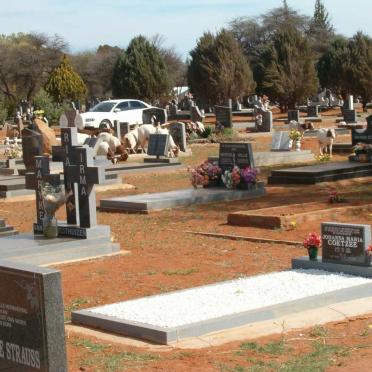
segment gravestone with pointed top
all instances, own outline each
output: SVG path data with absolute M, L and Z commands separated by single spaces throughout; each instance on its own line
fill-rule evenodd
M 354 146 L 358 143 L 363 143 L 372 145 L 372 115 L 371 115 L 366 118 L 367 122 L 367 128 L 365 129 L 352 129 L 352 145 Z

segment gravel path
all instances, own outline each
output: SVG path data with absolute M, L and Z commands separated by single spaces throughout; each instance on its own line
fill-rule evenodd
M 199 287 L 167 294 L 147 297 L 113 304 L 95 308 L 88 310 L 93 313 L 115 317 L 123 320 L 143 323 L 166 328 L 176 327 L 188 324 L 243 312 L 303 298 L 363 284 L 372 283 L 371 279 L 362 278 L 339 273 L 333 273 L 317 270 L 293 270 L 289 271 L 278 272 L 224 282 L 213 285 Z

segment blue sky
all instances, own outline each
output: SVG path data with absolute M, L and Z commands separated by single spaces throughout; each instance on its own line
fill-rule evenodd
M 227 24 L 231 19 L 241 16 L 253 16 L 261 14 L 270 9 L 281 5 L 282 0 L 95 0 L 15 0 L 8 2 L 3 1 L 2 8 L 0 15 L 0 33 L 5 34 L 16 32 L 27 32 L 34 31 L 61 35 L 69 44 L 72 52 L 95 49 L 100 44 L 107 44 L 125 47 L 131 38 L 139 34 L 150 36 L 157 34 L 165 36 L 165 45 L 174 47 L 185 58 L 204 31 L 216 31 Z M 371 16 L 372 12 L 372 0 L 324 0 L 336 30 L 348 36 L 352 36 L 358 29 L 372 36 Z M 312 15 L 315 0 L 287 0 L 289 5 L 305 14 Z

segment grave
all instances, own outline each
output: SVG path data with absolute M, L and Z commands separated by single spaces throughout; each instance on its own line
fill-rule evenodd
M 260 275 L 163 294 L 72 312 L 72 323 L 90 327 L 99 328 L 105 331 L 150 341 L 162 344 L 168 344 L 184 338 L 200 336 L 204 334 L 241 326 L 265 320 L 273 320 L 282 316 L 341 302 L 371 296 L 372 280 L 343 274 L 334 274 L 319 270 L 291 270 Z
M 15 227 L 6 224 L 5 220 L 2 218 L 0 218 L 0 237 L 10 236 L 18 234 L 18 231 L 13 228 Z
M 179 147 L 182 152 L 186 152 L 187 151 L 186 132 L 185 124 L 181 122 L 175 122 L 177 123 L 172 123 L 168 126 L 169 132 L 177 146 L 179 146 Z
M 344 161 L 342 162 L 329 162 L 321 164 L 277 170 L 273 170 L 271 174 L 268 178 L 268 184 L 315 184 L 321 182 L 325 182 L 362 177 L 372 176 L 372 164 L 368 163 L 359 163 Z
M 34 235 L 28 234 L 21 234 L 17 236 L 3 238 L 0 248 L 0 257 L 10 260 L 26 260 L 31 263 L 40 264 L 46 264 L 86 258 L 115 253 L 119 252 L 119 245 L 111 242 L 110 226 L 97 225 L 96 212 L 96 204 L 94 184 L 102 184 L 104 177 L 104 171 L 102 167 L 97 167 L 93 165 L 92 149 L 85 147 L 79 147 L 73 146 L 73 142 L 69 136 L 76 128 L 64 128 L 63 134 L 65 143 L 64 180 L 67 193 L 72 193 L 66 202 L 67 222 L 58 222 L 58 238 L 48 239 L 43 236 L 42 220 L 45 213 L 43 204 L 40 197 L 40 189 L 43 182 L 49 182 L 53 184 L 60 184 L 59 174 L 50 174 L 49 157 L 36 157 L 35 164 L 36 173 L 28 173 L 26 178 L 27 186 L 36 191 L 36 203 L 37 219 L 33 227 Z
M 320 215 L 324 218 L 331 218 L 341 213 L 349 212 L 356 213 L 364 211 L 372 212 L 372 204 L 362 205 L 359 203 L 344 203 L 312 202 L 311 203 L 291 204 L 292 205 L 264 208 L 255 210 L 243 211 L 229 213 L 227 218 L 228 224 L 236 226 L 244 226 L 257 227 L 269 229 L 292 229 L 294 224 L 298 226 L 305 223 L 318 220 Z
M 29 372 L 33 371 L 56 372 L 67 372 L 64 321 L 64 312 L 60 271 L 28 265 L 21 263 L 16 264 L 1 260 L 0 265 L 0 282 L 4 284 L 0 286 L 0 371 Z
M 225 201 L 249 199 L 259 197 L 265 195 L 265 190 L 263 182 L 259 181 L 248 190 L 236 190 L 238 189 L 228 190 L 223 187 L 211 188 L 178 190 L 162 193 L 144 194 L 106 199 L 102 199 L 100 205 L 100 210 L 105 211 L 127 212 L 148 213 L 152 211 L 164 209 L 203 203 Z M 243 168 L 249 166 L 254 168 L 254 162 L 252 152 L 252 148 L 250 143 L 221 143 L 219 153 L 219 165 L 223 170 L 230 170 L 236 165 Z
M 42 135 L 38 132 L 32 129 L 30 128 L 24 128 L 22 132 L 22 142 L 23 162 L 25 166 L 26 170 L 25 172 L 33 172 L 35 163 L 34 160 L 34 156 L 39 156 L 43 154 L 43 140 Z
M 262 117 L 262 122 L 261 120 L 259 121 L 256 120 L 255 125 L 255 130 L 258 132 L 271 132 L 273 127 L 273 115 L 271 111 L 259 111 L 259 112 Z M 235 129 L 235 124 L 234 127 Z
M 368 254 L 367 249 L 371 242 L 371 225 L 337 223 L 331 222 L 326 222 L 321 224 L 322 256 L 318 256 L 317 260 L 309 260 L 308 256 L 292 260 L 292 268 L 325 270 L 331 272 L 341 272 L 352 275 L 356 275 L 364 277 L 372 278 L 371 255 Z
M 271 151 L 290 151 L 291 149 L 291 142 L 292 142 L 289 137 L 289 132 L 281 131 L 275 131 L 273 134 L 272 138 L 272 142 Z
M 233 126 L 233 122 L 232 111 L 231 107 L 223 106 L 217 106 L 217 105 L 213 108 L 215 109 L 216 123 L 218 123 L 224 127 L 226 128 L 230 128 Z
M 347 123 L 356 123 L 357 121 L 357 117 L 356 110 L 350 109 L 344 109 L 342 110 L 343 116 L 343 120 Z
M 155 156 L 155 158 L 148 157 L 144 158 L 144 162 L 157 163 L 165 163 L 180 164 L 178 158 L 173 158 L 169 157 L 169 145 L 170 147 L 169 140 L 170 142 L 169 134 L 163 134 L 157 133 L 155 134 L 150 134 L 147 152 L 147 156 Z
M 300 111 L 298 110 L 288 110 L 288 122 L 292 121 L 293 120 L 297 122 L 301 121 L 300 120 Z
M 202 115 L 198 106 L 192 106 L 190 109 L 191 116 L 191 120 L 194 122 L 203 122 L 204 120 L 204 115 Z
M 142 122 L 145 124 L 151 124 L 152 122 L 151 120 L 152 116 L 156 116 L 156 122 L 160 122 L 160 124 L 163 124 L 167 122 L 167 115 L 166 110 L 159 108 L 149 108 L 143 110 L 143 115 L 142 113 L 143 118 Z
M 310 118 L 318 118 L 319 114 L 319 105 L 314 105 L 316 106 L 307 106 L 307 116 Z

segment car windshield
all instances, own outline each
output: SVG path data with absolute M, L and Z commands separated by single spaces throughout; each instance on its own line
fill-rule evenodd
M 116 104 L 116 102 L 101 102 L 95 106 L 89 111 L 94 112 L 110 112 L 112 109 Z

